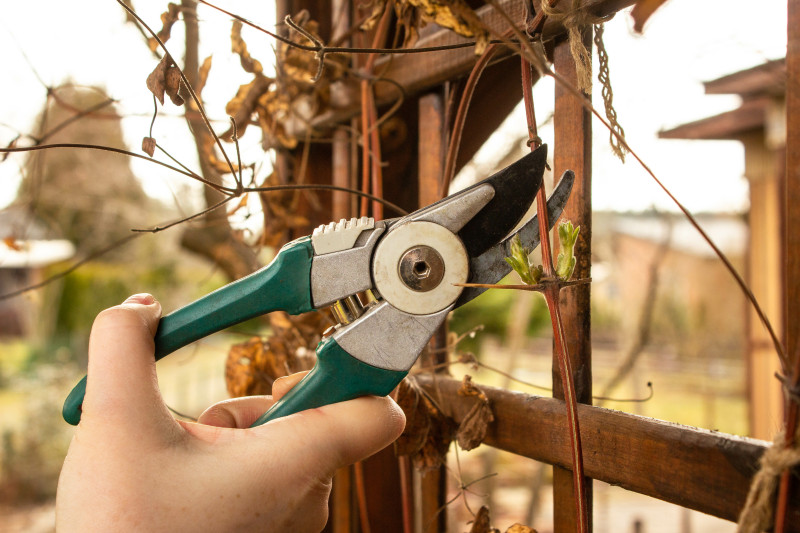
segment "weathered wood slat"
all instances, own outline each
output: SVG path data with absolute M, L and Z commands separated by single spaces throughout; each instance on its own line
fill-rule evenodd
M 561 176 L 565 170 L 575 171 L 576 181 L 561 220 L 570 220 L 581 229 L 575 248 L 577 263 L 573 275 L 574 279 L 587 279 L 591 277 L 592 198 L 591 193 L 592 159 L 592 118 L 579 98 L 560 84 L 556 84 L 555 90 L 553 159 L 555 176 Z M 561 310 L 564 328 L 569 332 L 565 345 L 569 358 L 578 403 L 592 404 L 592 373 L 591 348 L 590 285 L 581 285 L 563 290 L 561 296 Z M 556 467 L 553 473 L 553 494 L 554 526 L 556 531 L 578 531 L 579 518 L 574 499 L 574 481 L 572 471 Z M 573 86 L 578 85 L 578 76 L 568 40 L 555 45 L 553 63 L 556 71 Z M 552 369 L 555 398 L 564 399 L 564 394 L 558 361 L 554 353 Z M 592 528 L 593 494 L 591 480 L 584 477 L 586 488 L 586 504 L 589 511 L 589 532 Z M 583 34 L 584 45 L 591 50 L 592 30 L 588 27 Z
M 766 448 L 766 442 L 698 429 L 587 405 L 578 405 L 586 475 L 626 489 L 732 521 L 736 520 L 745 500 L 751 479 L 757 469 L 758 460 Z M 563 402 L 553 399 L 482 386 L 490 400 L 495 417 L 486 439 L 486 444 L 546 463 L 569 468 L 570 458 L 566 414 Z M 420 375 L 418 379 L 425 390 L 439 401 L 445 411 L 460 422 L 473 405 L 456 394 L 461 382 L 452 379 Z M 800 533 L 800 494 L 793 493 L 788 531 Z

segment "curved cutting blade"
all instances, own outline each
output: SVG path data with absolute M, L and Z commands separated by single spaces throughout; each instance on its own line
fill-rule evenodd
M 494 188 L 495 193 L 492 199 L 473 217 L 462 227 L 458 233 L 466 248 L 469 258 L 475 258 L 494 246 L 517 225 L 529 208 L 541 184 L 546 165 L 547 147 L 543 145 L 537 149 L 499 172 L 470 188 L 478 187 L 488 183 Z
M 511 271 L 511 266 L 505 261 L 505 257 L 511 256 L 511 240 L 514 235 L 519 235 L 522 244 L 527 250 L 532 250 L 540 244 L 538 214 L 530 220 L 515 233 L 502 241 L 491 247 L 479 256 L 470 256 L 470 273 L 468 283 L 494 284 L 498 282 Z M 551 230 L 560 216 L 569 198 L 574 182 L 575 177 L 573 172 L 568 170 L 563 175 L 547 202 L 548 222 Z M 484 292 L 486 288 L 465 287 L 463 291 L 456 302 L 455 307 L 459 307 Z

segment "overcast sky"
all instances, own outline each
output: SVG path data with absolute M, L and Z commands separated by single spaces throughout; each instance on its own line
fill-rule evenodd
M 747 206 L 747 187 L 743 176 L 743 150 L 737 142 L 692 142 L 657 140 L 657 131 L 737 107 L 737 97 L 703 95 L 702 82 L 785 55 L 786 31 L 786 1 L 764 0 L 756 4 L 739 0 L 718 1 L 670 0 L 646 26 L 644 36 L 633 35 L 630 17 L 625 11 L 606 24 L 605 41 L 610 61 L 615 106 L 629 142 L 682 201 L 693 210 L 743 211 Z M 124 119 L 125 137 L 136 151 L 148 129 L 153 101 L 143 82 L 155 64 L 140 35 L 125 19 L 122 9 L 114 0 L 84 0 L 77 4 L 58 0 L 29 0 L 25 2 L 4 2 L 0 19 L 0 42 L 4 98 L 0 102 L 0 143 L 5 145 L 20 131 L 30 131 L 45 99 L 45 89 L 37 75 L 49 86 L 69 80 L 82 84 L 104 86 L 130 118 Z M 621 166 L 609 153 L 606 131 L 595 121 L 593 200 L 596 209 L 641 210 L 654 206 L 670 209 L 670 203 L 633 161 Z M 202 58 L 214 51 L 214 66 L 204 95 L 211 115 L 220 120 L 219 131 L 225 128 L 224 104 L 249 77 L 238 67 L 238 59 L 229 52 L 230 20 L 201 5 Z M 133 168 L 151 195 L 170 200 L 177 191 L 182 198 L 189 198 L 196 185 L 149 164 L 134 161 Z M 156 123 L 155 136 L 180 159 L 196 168 L 195 150 L 182 120 L 162 116 Z M 219 4 L 265 26 L 274 25 L 272 3 L 263 1 L 219 0 Z M 0 166 L 0 207 L 13 200 L 22 157 L 14 156 Z M 479 159 L 490 162 L 500 148 L 525 131 L 523 116 L 513 115 Z M 148 23 L 157 28 L 166 2 L 135 0 L 134 5 Z M 268 37 L 245 28 L 244 35 L 254 56 L 265 60 L 273 43 Z M 536 88 L 537 117 L 544 118 L 552 107 L 552 85 L 544 81 Z M 256 133 L 244 139 L 245 160 L 265 159 L 258 147 L 260 137 Z M 170 46 L 180 57 L 181 25 L 176 24 Z M 553 131 L 546 129 L 539 133 L 547 142 Z

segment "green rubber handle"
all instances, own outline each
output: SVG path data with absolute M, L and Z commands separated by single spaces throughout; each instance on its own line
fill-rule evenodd
M 319 343 L 317 350 L 317 363 L 308 375 L 281 399 L 253 423 L 251 427 L 261 425 L 272 420 L 302 411 L 367 395 L 387 396 L 409 372 L 383 369 L 368 364 L 356 359 L 343 349 L 334 338 L 330 337 Z
M 287 243 L 270 264 L 250 275 L 227 285 L 161 318 L 155 337 L 155 359 L 158 360 L 180 348 L 215 332 L 257 316 L 277 310 L 282 310 L 294 315 L 313 310 L 310 276 L 313 250 L 309 236 Z M 64 420 L 73 425 L 79 424 L 86 385 L 85 376 L 70 393 L 64 404 L 62 412 Z

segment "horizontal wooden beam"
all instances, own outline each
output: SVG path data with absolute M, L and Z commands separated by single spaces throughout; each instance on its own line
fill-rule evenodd
M 758 461 L 769 443 L 756 440 L 688 427 L 593 406 L 578 405 L 586 476 L 623 488 L 735 522 L 745 501 L 751 480 L 758 468 Z M 484 443 L 522 456 L 566 468 L 570 468 L 570 452 L 565 408 L 563 401 L 490 387 L 482 386 L 490 401 L 495 418 Z M 460 381 L 420 374 L 419 382 L 428 393 L 439 402 L 445 412 L 460 422 L 470 410 L 472 403 L 457 395 Z M 800 533 L 800 491 L 793 491 L 788 531 Z
M 393 80 L 402 87 L 407 94 L 414 94 L 425 91 L 446 81 L 451 81 L 469 73 L 477 59 L 472 46 L 458 49 L 417 54 L 406 54 L 383 58 L 376 65 L 375 72 L 382 72 L 382 77 Z M 419 40 L 416 44 L 416 48 L 445 46 L 463 43 L 472 40 L 460 36 L 452 31 L 443 28 Z M 602 17 L 610 15 L 633 4 L 635 0 L 589 0 L 584 3 L 589 13 Z M 475 11 L 486 26 L 492 30 L 502 34 L 509 24 L 500 11 L 491 6 L 487 5 Z M 525 19 L 524 4 L 523 0 L 497 0 L 498 7 L 521 25 Z M 551 19 L 546 21 L 542 33 L 544 41 L 554 40 L 567 32 L 561 21 Z M 379 101 L 391 101 L 397 98 L 397 89 L 386 83 L 376 85 L 376 95 Z
M 386 105 L 397 100 L 399 87 L 406 97 L 427 91 L 447 81 L 453 81 L 469 73 L 477 59 L 473 46 L 455 49 L 413 54 L 395 54 L 380 58 L 376 63 L 374 70 L 383 79 L 390 80 L 394 83 L 379 82 L 374 85 L 378 105 Z M 359 106 L 325 111 L 311 120 L 312 128 L 323 130 L 345 121 L 361 112 Z M 416 48 L 454 45 L 471 41 L 447 29 L 439 29 L 420 39 L 416 44 Z M 633 4 L 636 0 L 586 0 L 585 4 L 589 12 L 597 16 L 608 16 Z M 487 5 L 475 11 L 487 27 L 502 32 L 507 28 L 507 22 L 500 12 Z M 497 5 L 515 21 L 524 22 L 524 2 L 520 0 L 497 0 Z M 566 34 L 566 30 L 559 20 L 546 20 L 543 30 L 543 41 L 552 41 Z M 511 52 L 506 51 L 497 55 L 498 60 Z

